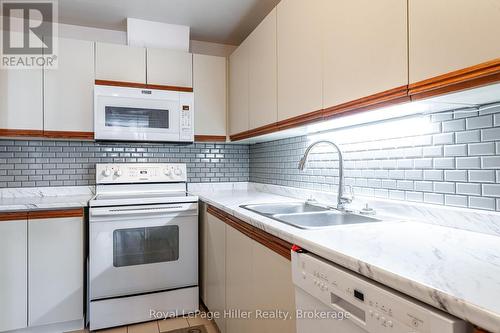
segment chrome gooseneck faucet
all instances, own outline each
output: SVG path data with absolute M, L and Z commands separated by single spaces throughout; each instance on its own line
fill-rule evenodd
M 345 205 L 352 202 L 352 196 L 344 194 L 344 181 L 343 158 L 342 153 L 339 147 L 335 143 L 325 140 L 321 140 L 323 141 L 318 141 L 311 144 L 306 150 L 302 158 L 300 159 L 298 167 L 301 171 L 305 169 L 308 157 L 310 152 L 316 145 L 321 144 L 328 144 L 334 147 L 338 153 L 339 159 L 339 181 L 337 199 L 337 210 L 345 210 Z

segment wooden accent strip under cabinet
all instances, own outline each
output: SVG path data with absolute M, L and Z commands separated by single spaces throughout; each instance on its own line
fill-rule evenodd
M 93 140 L 94 138 L 94 132 L 87 132 L 67 131 L 43 131 L 43 136 L 47 138 L 51 138 L 72 139 L 76 139 Z
M 256 241 L 274 252 L 291 261 L 291 250 L 292 244 L 285 241 L 260 229 L 249 224 L 213 206 L 208 205 L 207 210 L 208 213 L 216 217 L 230 226 L 239 231 L 248 237 Z
M 497 59 L 441 75 L 428 79 L 414 83 L 409 85 L 409 94 L 413 100 L 416 100 L 433 97 L 462 90 L 478 87 L 500 81 L 500 58 Z
M 193 87 L 168 86 L 164 85 L 146 84 L 130 82 L 117 81 L 101 80 L 95 80 L 95 85 L 114 86 L 122 87 L 137 88 L 146 89 L 167 90 L 172 91 L 189 92 L 193 92 Z
M 43 137 L 43 130 L 39 130 L 19 129 L 0 129 L 0 137 Z
M 22 220 L 26 220 L 27 218 L 27 212 L 8 212 L 4 213 L 0 213 L 0 222 L 3 221 Z
M 218 135 L 195 135 L 194 139 L 196 143 L 197 142 L 225 142 L 226 140 L 226 136 Z
M 28 219 L 41 219 L 56 218 L 79 217 L 83 217 L 84 215 L 84 209 L 82 208 L 78 208 L 74 209 L 55 210 L 39 211 L 31 211 L 27 213 L 28 215 Z
M 405 85 L 368 96 L 327 108 L 323 110 L 323 117 L 326 119 L 330 119 L 341 114 L 359 112 L 385 107 L 410 101 L 408 94 L 408 86 Z

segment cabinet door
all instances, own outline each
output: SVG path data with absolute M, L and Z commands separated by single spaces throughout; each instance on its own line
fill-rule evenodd
M 253 241 L 232 227 L 226 226 L 226 305 L 229 310 L 251 311 L 253 317 L 254 305 L 253 287 L 254 283 L 252 271 L 252 253 Z M 236 332 L 241 333 L 250 333 L 259 332 L 255 329 L 255 321 L 252 319 L 245 319 L 241 317 L 235 318 L 230 318 L 226 319 L 226 331 L 230 333 Z
M 23 328 L 27 326 L 27 220 L 0 221 L 0 306 L 0 331 L 5 331 Z
M 500 45 L 499 41 L 500 31 L 500 0 L 409 0 L 409 45 L 410 83 L 414 83 L 456 70 L 468 67 L 500 57 Z
M 229 61 L 229 133 L 234 134 L 249 130 L 249 63 L 248 44 L 246 39 L 230 56 Z
M 205 290 L 205 304 L 209 310 L 222 313 L 226 310 L 226 265 L 225 261 L 226 251 L 226 226 L 224 222 L 210 214 L 206 215 L 206 242 L 205 246 L 206 252 L 205 281 L 206 281 Z M 225 319 L 222 317 L 215 320 L 222 333 L 226 332 L 225 327 Z
M 277 122 L 277 79 L 276 68 L 277 64 L 276 60 L 276 9 L 274 9 L 259 25 L 251 34 L 248 38 L 249 58 L 249 128 L 251 129 Z
M 193 58 L 191 53 L 164 49 L 147 49 L 147 83 L 149 84 L 182 87 L 193 87 L 192 78 L 192 72 Z
M 253 251 L 253 274 L 254 286 L 255 308 L 266 311 L 274 311 L 277 309 L 288 313 L 293 316 L 295 312 L 294 286 L 292 281 L 291 262 L 283 257 L 267 248 L 259 243 L 254 242 Z M 260 320 L 255 324 L 259 327 L 258 332 L 274 333 L 272 332 L 291 333 L 296 332 L 295 319 L 290 319 L 286 320 L 280 319 L 268 319 L 266 320 Z
M 226 93 L 227 89 L 226 82 L 226 58 L 224 57 L 195 54 L 193 56 L 193 76 L 194 80 L 193 85 L 195 101 L 195 135 L 226 135 L 226 111 L 227 97 Z
M 28 312 L 29 326 L 34 326 L 83 319 L 83 221 L 82 217 L 34 219 L 28 221 L 28 272 L 29 308 Z
M 324 101 L 323 106 L 326 108 L 407 84 L 407 2 L 399 0 L 382 0 L 378 1 L 364 0 L 324 0 L 323 18 L 324 82 L 323 89 Z
M 42 95 L 43 91 L 42 84 L 42 69 L 0 69 L 0 129 L 23 130 L 43 130 L 43 115 L 42 106 L 43 108 Z
M 322 50 L 321 8 L 322 0 L 282 0 L 277 6 L 277 66 L 278 84 L 277 88 L 278 100 L 278 120 L 283 120 L 306 113 L 322 109 Z
M 98 80 L 106 80 L 139 83 L 146 84 L 146 49 L 126 46 L 125 45 L 102 43 L 96 43 L 96 59 L 95 78 Z
M 60 38 L 59 41 L 58 68 L 53 70 L 49 69 L 44 69 L 44 130 L 49 131 L 66 131 L 89 132 L 93 132 L 93 97 L 94 75 L 94 43 L 87 41 L 67 39 Z

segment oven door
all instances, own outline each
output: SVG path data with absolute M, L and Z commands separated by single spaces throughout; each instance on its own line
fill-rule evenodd
M 90 299 L 94 300 L 120 296 L 175 289 L 198 285 L 198 210 L 197 203 L 171 204 L 109 207 L 90 208 L 90 229 L 89 233 L 90 245 L 89 251 L 90 259 Z
M 182 129 L 180 125 L 181 105 L 179 92 L 155 90 L 146 90 L 134 88 L 124 88 L 95 86 L 95 110 L 94 114 L 95 124 L 95 139 L 100 140 L 149 141 L 180 141 Z

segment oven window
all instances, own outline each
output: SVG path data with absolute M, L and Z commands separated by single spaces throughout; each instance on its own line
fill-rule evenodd
M 150 128 L 169 129 L 169 110 L 159 109 L 148 109 L 124 107 L 105 106 L 105 126 L 110 127 L 123 127 L 146 128 Z
M 120 267 L 172 261 L 178 260 L 179 256 L 179 226 L 162 226 L 158 227 L 123 229 L 113 231 L 113 263 L 114 267 Z

